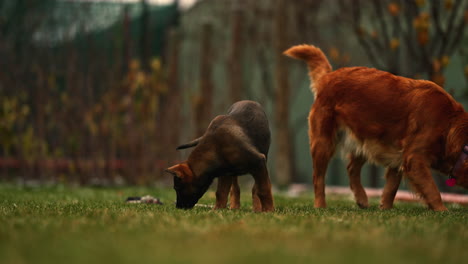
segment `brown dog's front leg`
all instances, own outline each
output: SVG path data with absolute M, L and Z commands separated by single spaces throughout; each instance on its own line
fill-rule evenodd
M 427 204 L 429 208 L 435 211 L 447 211 L 447 209 L 442 202 L 441 196 L 435 183 L 433 179 L 428 165 L 425 158 L 421 156 L 417 155 L 412 155 L 406 159 L 404 167 L 404 171 L 411 183 L 414 187 L 416 191 L 420 194 Z
M 364 158 L 358 156 L 350 155 L 349 158 L 349 162 L 347 167 L 348 175 L 350 182 L 350 187 L 355 197 L 355 201 L 360 208 L 368 208 L 368 198 L 366 193 L 361 183 L 361 169 L 366 161 Z
M 227 200 L 230 188 L 231 188 L 232 180 L 232 176 L 229 176 L 223 175 L 218 177 L 218 182 L 216 194 L 216 203 L 214 209 L 223 209 L 227 207 Z
M 402 178 L 402 172 L 400 171 L 396 168 L 387 168 L 386 174 L 385 175 L 386 181 L 382 195 L 381 199 L 380 208 L 381 209 L 391 209 L 393 206 L 394 200 Z
M 252 194 L 254 211 L 258 212 L 259 211 L 267 212 L 274 211 L 274 203 L 272 194 L 271 189 L 271 184 L 268 172 L 265 161 L 263 161 L 259 168 L 255 171 L 252 174 L 254 178 L 255 182 L 254 189 L 253 187 Z M 261 207 L 258 204 L 258 200 L 260 201 Z

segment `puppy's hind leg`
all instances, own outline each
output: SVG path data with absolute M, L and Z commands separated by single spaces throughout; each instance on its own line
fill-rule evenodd
M 218 177 L 218 182 L 216 194 L 216 203 L 214 209 L 223 209 L 227 207 L 227 200 L 229 192 L 232 182 L 232 176 L 224 175 Z
M 252 171 L 251 173 L 254 178 L 255 182 L 252 192 L 253 205 L 254 211 L 258 212 L 260 211 L 267 212 L 274 211 L 274 203 L 272 194 L 271 189 L 271 184 L 265 160 L 263 160 L 258 168 Z
M 354 195 L 356 203 L 360 208 L 368 208 L 368 198 L 366 193 L 361 183 L 361 169 L 365 162 L 366 162 L 365 158 L 351 154 L 349 156 L 349 162 L 347 168 L 348 174 L 350 181 L 350 187 Z
M 254 185 L 252 189 L 252 201 L 253 211 L 256 212 L 260 212 L 262 211 L 262 207 L 260 199 L 258 195 L 258 187 L 256 183 L 254 183 Z
M 310 149 L 313 162 L 313 180 L 315 200 L 314 205 L 315 208 L 326 208 L 325 193 L 325 177 L 328 164 L 335 151 L 336 143 L 336 125 L 332 109 L 328 109 L 320 106 L 318 100 L 317 100 L 311 110 L 309 117 L 309 131 Z
M 237 176 L 233 176 L 235 177 L 232 177 L 232 183 L 230 191 L 230 209 L 239 209 L 240 207 L 240 189 Z

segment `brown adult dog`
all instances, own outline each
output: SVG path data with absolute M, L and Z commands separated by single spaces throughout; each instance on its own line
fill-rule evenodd
M 341 145 L 349 160 L 348 171 L 351 186 L 358 204 L 363 207 L 368 207 L 367 197 L 360 181 L 360 171 L 363 164 L 367 161 L 387 167 L 386 177 L 387 181 L 381 201 L 381 208 L 391 208 L 403 173 L 431 209 L 438 211 L 447 210 L 442 202 L 440 194 L 432 178 L 430 168 L 455 177 L 458 185 L 468 188 L 468 158 L 460 153 L 464 145 L 468 143 L 468 113 L 444 90 L 433 82 L 406 78 L 393 75 L 387 72 L 365 67 L 347 67 L 333 71 L 326 57 L 320 49 L 310 45 L 298 45 L 285 51 L 286 56 L 307 61 L 311 83 L 311 89 L 315 96 L 315 101 L 309 113 L 309 129 L 310 149 L 314 165 L 313 180 L 315 195 L 314 205 L 318 208 L 326 208 L 324 180 L 328 164 L 337 146 Z
M 253 207 L 254 211 L 273 211 L 274 207 L 269 176 L 266 163 L 270 142 L 270 132 L 267 117 L 260 104 L 248 100 L 237 102 L 231 106 L 227 115 L 221 115 L 214 118 L 203 136 L 187 144 L 181 145 L 177 149 L 186 148 L 196 146 L 189 156 L 187 161 L 171 167 L 166 170 L 174 175 L 174 188 L 177 194 L 176 207 L 188 209 L 194 206 L 210 186 L 216 176 L 218 180 L 215 209 L 220 208 L 226 208 L 229 191 L 232 184 L 231 195 L 231 208 L 239 208 L 239 188 L 236 176 L 249 173 L 254 177 L 255 183 L 252 191 Z

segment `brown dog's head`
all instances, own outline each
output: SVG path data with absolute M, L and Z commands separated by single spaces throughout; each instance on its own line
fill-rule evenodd
M 189 166 L 186 162 L 172 166 L 164 171 L 171 173 L 174 177 L 174 187 L 177 196 L 176 207 L 183 209 L 190 209 L 194 207 L 194 206 L 207 190 L 211 182 L 205 182 L 202 177 L 196 177 Z

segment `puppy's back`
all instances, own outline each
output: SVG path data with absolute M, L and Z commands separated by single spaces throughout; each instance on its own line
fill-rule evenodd
M 234 103 L 228 111 L 228 116 L 235 120 L 237 124 L 241 127 L 245 134 L 251 139 L 252 143 L 262 154 L 267 155 L 269 149 L 270 143 L 270 132 L 268 120 L 266 115 L 262 107 L 259 103 L 252 101 L 244 100 Z

